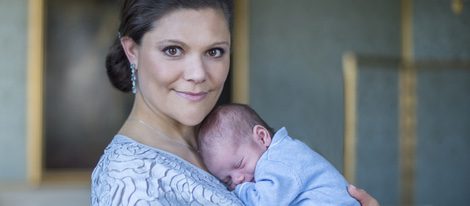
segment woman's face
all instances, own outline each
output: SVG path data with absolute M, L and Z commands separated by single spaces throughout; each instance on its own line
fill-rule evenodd
M 221 92 L 229 70 L 230 58 L 230 32 L 225 18 L 222 12 L 212 9 L 178 9 L 166 15 L 154 23 L 154 29 L 144 35 L 140 45 L 134 47 L 135 59 L 130 62 L 137 64 L 138 91 L 137 95 L 141 95 L 145 103 L 154 113 L 168 117 L 184 125 L 193 126 L 199 124 L 202 120 L 214 106 Z

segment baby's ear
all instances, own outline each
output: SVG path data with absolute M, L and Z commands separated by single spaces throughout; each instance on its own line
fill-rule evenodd
M 260 143 L 267 148 L 271 143 L 271 137 L 269 131 L 264 127 L 260 125 L 255 125 L 253 128 L 253 133 L 255 140 L 256 141 Z

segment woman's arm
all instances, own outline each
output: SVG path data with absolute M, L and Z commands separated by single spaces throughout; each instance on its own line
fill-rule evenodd
M 353 185 L 349 185 L 348 188 L 348 192 L 361 203 L 362 206 L 380 206 L 377 200 L 370 195 L 364 190 L 356 187 Z

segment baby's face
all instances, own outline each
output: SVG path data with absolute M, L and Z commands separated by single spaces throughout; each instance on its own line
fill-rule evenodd
M 205 158 L 205 163 L 209 171 L 223 182 L 232 191 L 237 185 L 245 182 L 254 182 L 254 175 L 256 164 L 259 159 L 268 147 L 259 142 L 253 141 L 249 141 L 240 144 L 237 146 L 228 143 L 216 146 L 213 151 L 211 157 Z

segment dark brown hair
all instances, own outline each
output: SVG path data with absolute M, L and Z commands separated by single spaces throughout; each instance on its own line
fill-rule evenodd
M 252 108 L 245 104 L 231 103 L 229 104 L 221 105 L 212 110 L 201 123 L 198 129 L 198 141 L 199 149 L 203 151 L 205 147 L 210 147 L 220 141 L 232 141 L 233 144 L 245 142 L 252 133 L 252 129 L 257 125 L 261 125 L 267 129 L 272 138 L 274 131 Z M 230 139 L 235 138 L 237 139 Z
M 154 25 L 154 22 L 160 19 L 167 14 L 178 9 L 195 9 L 212 8 L 222 11 L 224 15 L 230 30 L 232 26 L 233 6 L 233 0 L 125 0 L 121 10 L 120 19 L 120 24 L 118 32 L 119 36 L 126 36 L 132 38 L 135 43 L 140 44 L 144 34 L 152 29 Z M 106 60 L 106 66 L 107 74 L 113 86 L 124 92 L 130 92 L 132 88 L 130 69 L 129 70 L 130 64 L 121 45 L 120 39 L 117 34 L 115 39 L 109 50 Z

